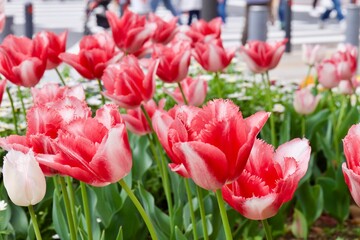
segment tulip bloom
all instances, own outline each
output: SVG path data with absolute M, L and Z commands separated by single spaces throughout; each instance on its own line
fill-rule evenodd
M 235 182 L 225 185 L 222 189 L 223 198 L 233 208 L 248 219 L 257 220 L 263 220 L 274 216 L 282 205 L 284 203 L 291 200 L 300 180 L 305 174 L 307 170 L 311 151 L 308 140 L 304 139 L 295 139 L 279 146 L 275 153 L 273 147 L 258 139 L 255 142 L 248 161 L 243 172 Z
M 188 105 L 195 106 L 200 106 L 205 100 L 207 92 L 207 87 L 208 85 L 206 81 L 200 78 L 194 79 L 188 76 L 185 80 L 180 83 L 187 101 L 188 101 Z M 174 91 L 170 91 L 165 89 L 165 92 L 169 95 L 179 104 L 184 104 L 184 100 L 180 90 L 177 86 Z
M 33 99 L 34 105 L 51 105 L 56 101 L 62 99 L 66 97 L 72 97 L 76 98 L 81 101 L 85 101 L 85 93 L 81 85 L 69 88 L 71 87 L 63 86 L 61 87 L 57 84 L 53 83 L 49 83 L 40 88 L 31 88 L 31 92 Z
M 146 25 L 146 17 L 138 15 L 127 10 L 121 18 L 119 19 L 117 15 L 111 11 L 107 11 L 106 16 L 109 22 L 111 29 L 113 38 L 116 45 L 119 48 L 124 52 L 128 54 L 134 53 L 141 49 L 145 42 L 150 39 L 151 36 L 154 29 L 150 25 Z
M 352 47 L 354 48 L 345 48 L 344 50 L 340 50 L 333 55 L 331 59 L 335 61 L 336 63 L 337 74 L 340 80 L 351 80 L 352 77 L 356 74 L 357 64 L 357 48 Z
M 225 184 L 236 180 L 240 175 L 244 168 L 257 134 L 258 134 L 270 115 L 265 112 L 259 112 L 245 119 L 244 120 L 238 107 L 230 101 L 219 99 L 210 102 L 202 108 L 191 107 L 187 106 L 175 107 L 167 113 L 156 112 L 152 119 L 154 130 L 158 136 L 161 143 L 172 162 L 169 166 L 172 171 L 176 172 L 182 176 L 192 178 L 195 183 L 201 187 L 208 190 L 216 190 L 221 188 Z
M 85 78 L 90 79 L 99 79 L 102 77 L 104 70 L 109 64 L 117 62 L 120 58 L 120 54 L 115 51 L 115 45 L 113 41 L 109 35 L 105 32 L 101 32 L 93 35 L 88 36 L 84 36 L 81 40 L 79 45 L 80 49 L 78 54 L 64 53 L 60 54 L 60 59 L 71 66 L 74 67 L 77 72 Z
M 250 70 L 254 73 L 263 73 L 272 69 L 277 66 L 285 50 L 285 45 L 288 39 L 284 39 L 284 40 L 273 43 L 269 43 L 260 41 L 250 41 L 244 46 L 240 46 L 240 52 L 243 58 Z
M 61 35 L 56 35 L 55 33 L 48 31 L 44 31 L 39 34 L 39 35 L 47 40 L 49 44 L 47 50 L 48 57 L 47 62 L 46 69 L 53 69 L 57 67 L 62 61 L 59 57 L 60 54 L 65 52 L 66 48 L 66 44 L 68 32 L 66 31 L 60 34 Z
M 109 66 L 105 71 L 104 75 L 102 78 L 106 91 L 102 93 L 107 97 L 112 100 L 121 107 L 126 108 L 134 108 L 138 107 L 142 103 L 147 101 L 151 99 L 155 91 L 155 75 L 158 63 L 158 61 L 152 61 L 149 66 L 146 75 L 140 67 L 139 62 L 134 56 L 130 55 L 125 57 L 119 64 Z
M 10 150 L 4 158 L 3 171 L 3 177 L 4 185 L 7 191 L 8 195 L 13 203 L 19 206 L 25 206 L 34 205 L 40 202 L 44 198 L 46 191 L 46 184 L 45 177 L 39 166 L 38 162 L 36 160 L 32 151 L 25 153 L 18 151 Z
M 199 20 L 191 24 L 191 26 L 188 32 L 186 33 L 188 37 L 190 37 L 194 43 L 201 41 L 207 42 L 216 39 L 220 39 L 221 33 L 221 29 L 222 21 L 219 17 L 207 22 L 202 19 Z
M 156 43 L 161 43 L 165 45 L 169 43 L 174 37 L 178 31 L 177 25 L 178 19 L 177 17 L 172 18 L 169 22 L 164 21 L 163 19 L 152 13 L 148 16 L 151 23 L 152 22 L 156 24 L 156 29 L 153 33 L 152 37 L 152 41 Z
M 294 98 L 293 105 L 296 112 L 302 115 L 306 115 L 310 114 L 315 111 L 316 108 L 320 99 L 320 95 L 316 96 L 313 95 L 310 88 L 302 88 L 304 89 L 297 90 L 294 95 Z
M 302 59 L 304 63 L 310 66 L 314 66 L 316 64 L 320 63 L 325 57 L 326 52 L 324 47 L 319 45 L 320 44 L 314 45 L 303 44 L 302 47 Z
M 40 36 L 38 35 L 32 40 L 25 37 L 17 37 L 13 35 L 9 35 L 4 40 L 0 47 L 0 73 L 3 74 L 6 79 L 18 86 L 31 87 L 35 86 L 40 80 L 45 72 L 47 59 L 47 52 L 48 42 Z
M 224 49 L 222 45 L 221 40 L 215 40 L 207 43 L 203 42 L 199 42 L 195 44 L 194 52 L 194 56 L 197 62 L 206 70 L 212 72 L 216 72 L 224 70 L 230 63 L 235 54 L 235 51 L 228 52 Z
M 2 100 L 4 92 L 5 92 L 7 80 L 5 78 L 4 80 L 0 80 L 0 106 L 2 101 Z
M 137 109 L 129 109 L 127 110 L 127 114 L 122 114 L 122 117 L 126 124 L 126 127 L 132 132 L 138 135 L 144 135 L 150 133 L 151 133 L 151 129 L 145 116 L 140 107 L 135 108 Z M 151 99 L 143 105 L 150 118 L 153 116 L 156 110 L 161 111 L 163 111 L 163 109 L 165 105 L 165 99 L 160 100 L 158 104 L 158 106 L 155 101 Z
M 342 170 L 344 175 L 345 181 L 354 200 L 359 207 L 360 205 L 360 161 L 359 157 L 360 131 L 360 124 L 356 124 L 351 127 L 343 140 L 343 144 L 344 152 L 346 159 L 346 164 L 345 161 L 342 165 Z
M 161 80 L 167 83 L 179 82 L 186 78 L 188 71 L 190 63 L 191 56 L 191 52 L 190 45 L 183 43 L 179 43 L 169 47 L 166 47 L 161 45 L 157 45 L 154 49 L 152 57 L 155 59 L 159 59 L 159 65 L 156 72 Z
M 59 135 L 56 141 L 56 145 L 61 157 L 48 155 L 38 159 L 40 163 L 58 171 L 59 173 L 70 176 L 93 186 L 104 186 L 118 181 L 124 177 L 130 172 L 132 165 L 132 158 L 125 125 L 115 105 L 108 104 L 97 110 L 95 118 L 80 118 L 73 121 L 66 125 L 59 131 Z
M 336 63 L 335 61 L 331 59 L 326 59 L 328 60 L 325 60 L 319 65 L 317 69 L 318 75 L 318 80 L 319 82 L 324 88 L 329 89 L 336 87 L 339 83 L 341 79 L 339 77 L 337 73 L 337 68 Z

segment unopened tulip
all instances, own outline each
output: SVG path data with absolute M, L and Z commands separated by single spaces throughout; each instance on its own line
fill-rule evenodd
M 205 100 L 207 92 L 207 87 L 208 85 L 206 81 L 200 78 L 194 79 L 188 76 L 185 80 L 180 83 L 182 87 L 183 92 L 188 103 L 188 105 L 195 106 L 200 106 Z M 178 86 L 174 91 L 165 90 L 165 92 L 169 95 L 179 104 L 184 104 L 184 100 L 181 92 Z
M 36 160 L 32 151 L 31 150 L 27 153 L 19 152 L 21 151 L 10 150 L 4 158 L 3 171 L 3 177 L 4 185 L 7 191 L 8 195 L 13 203 L 19 206 L 25 206 L 34 205 L 40 202 L 44 198 L 46 191 L 46 184 L 45 177 Z
M 152 119 L 154 130 L 158 136 L 161 143 L 172 162 L 169 166 L 171 170 L 179 174 L 184 177 L 190 177 L 199 186 L 208 190 L 216 190 L 221 188 L 225 184 L 236 180 L 240 175 L 244 168 L 256 137 L 267 120 L 270 114 L 264 112 L 259 112 L 245 119 L 243 118 L 241 113 L 236 105 L 230 101 L 219 99 L 210 102 L 202 108 L 187 106 L 177 106 L 170 110 L 169 113 L 156 112 Z
M 248 219 L 257 220 L 263 220 L 275 216 L 282 204 L 291 200 L 300 180 L 305 174 L 308 168 L 311 150 L 308 140 L 304 139 L 295 139 L 279 146 L 275 153 L 273 147 L 262 141 L 257 139 L 255 142 L 248 161 L 243 172 L 235 182 L 225 185 L 222 189 L 223 198 L 233 208 Z
M 68 32 L 66 31 L 60 34 L 61 35 L 56 35 L 55 33 L 48 31 L 44 31 L 39 34 L 40 36 L 45 38 L 48 42 L 48 46 L 47 51 L 48 57 L 47 62 L 46 69 L 52 69 L 58 67 L 58 65 L 62 62 L 60 58 L 59 57 L 60 54 L 65 52 L 66 48 L 66 44 Z
M 76 119 L 63 127 L 60 132 L 55 144 L 61 157 L 51 156 L 48 155 L 38 159 L 40 163 L 58 171 L 59 173 L 70 176 L 93 186 L 103 186 L 117 182 L 124 177 L 130 172 L 132 165 L 132 158 L 125 125 L 116 106 L 112 104 L 108 104 L 97 110 L 95 118 L 82 118 Z
M 205 70 L 212 72 L 218 72 L 224 70 L 231 62 L 235 54 L 235 51 L 228 51 L 224 49 L 220 40 L 216 40 L 208 42 L 199 42 L 195 44 L 194 52 L 193 53 L 196 60 Z
M 317 69 L 318 75 L 318 80 L 319 82 L 324 88 L 329 89 L 336 87 L 339 83 L 341 79 L 339 77 L 337 73 L 337 68 L 336 63 L 333 59 L 328 59 L 323 61 L 322 62 L 318 67 Z
M 159 59 L 159 64 L 156 73 L 161 80 L 167 83 L 179 82 L 185 79 L 188 73 L 189 65 L 190 65 L 191 53 L 190 45 L 183 43 L 179 43 L 174 45 L 167 47 L 160 45 L 155 46 L 152 57 L 155 59 Z
M 307 87 L 308 88 L 303 88 L 299 90 L 297 90 L 294 94 L 294 98 L 293 105 L 296 112 L 302 115 L 306 115 L 310 114 L 314 112 L 320 100 L 320 95 L 314 96 L 311 91 L 311 89 Z
M 31 87 L 35 86 L 41 79 L 46 69 L 47 57 L 47 51 L 48 41 L 38 35 L 32 40 L 25 37 L 17 37 L 13 35 L 9 35 L 4 40 L 0 47 L 0 73 L 11 82 L 18 86 Z
M 65 53 L 60 54 L 60 58 L 66 63 L 73 67 L 77 72 L 85 78 L 90 80 L 95 79 L 99 79 L 102 77 L 104 70 L 109 64 L 117 62 L 121 56 L 121 54 L 115 50 L 115 45 L 111 37 L 106 32 L 102 32 L 89 36 L 84 36 L 81 40 L 79 45 L 80 49 L 78 54 Z
M 285 45 L 288 39 L 284 39 L 284 40 L 272 43 L 270 43 L 254 40 L 256 41 L 249 41 L 245 46 L 241 46 L 240 52 L 245 62 L 249 68 L 253 73 L 263 73 L 272 69 L 277 66 L 285 50 Z
M 155 75 L 158 63 L 158 61 L 152 61 L 150 64 L 146 73 L 142 70 L 137 59 L 133 55 L 128 55 L 118 64 L 109 66 L 106 70 L 102 79 L 106 90 L 103 94 L 120 106 L 124 108 L 135 108 L 141 105 L 141 103 L 145 102 L 151 99 L 155 91 Z
M 145 116 L 140 107 L 138 107 L 134 109 L 129 109 L 127 110 L 127 114 L 122 114 L 122 117 L 126 124 L 126 127 L 132 132 L 138 135 L 144 135 L 150 133 L 151 133 L 151 129 Z M 163 109 L 165 105 L 165 99 L 160 100 L 158 104 L 153 100 L 151 99 L 143 105 L 146 111 L 150 118 L 153 116 L 156 110 L 161 111 L 163 111 Z
M 325 58 L 326 52 L 324 47 L 317 44 L 318 45 L 313 45 L 303 44 L 302 47 L 302 59 L 304 63 L 310 66 L 314 66 L 314 65 L 319 63 Z
M 146 25 L 146 16 L 141 16 L 130 11 L 126 10 L 123 16 L 119 19 L 117 15 L 111 11 L 107 11 L 106 16 L 109 22 L 111 29 L 113 38 L 116 45 L 120 49 L 127 54 L 131 54 L 136 52 L 141 49 L 145 42 L 150 39 L 151 36 L 154 29 L 151 25 Z
M 345 181 L 354 200 L 359 207 L 360 205 L 360 156 L 359 152 L 360 140 L 360 124 L 356 124 L 351 127 L 343 140 L 343 144 L 344 152 L 346 160 L 342 165 L 342 170 L 344 175 Z

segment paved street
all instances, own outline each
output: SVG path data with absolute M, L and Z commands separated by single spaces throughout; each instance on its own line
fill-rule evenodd
M 74 44 L 82 37 L 84 15 L 85 3 L 83 0 L 62 1 L 48 0 L 47 1 L 33 0 L 34 8 L 34 15 L 35 31 L 39 31 L 43 29 L 49 29 L 55 32 L 61 32 L 68 28 L 69 34 L 69 42 L 68 47 Z M 300 0 L 295 2 L 293 6 L 292 39 L 292 44 L 296 47 L 304 43 L 321 43 L 334 45 L 340 42 L 344 41 L 344 35 L 339 29 L 337 22 L 334 19 L 330 20 L 328 25 L 323 29 L 319 29 L 318 23 L 318 19 L 308 15 L 311 9 L 309 0 Z M 224 28 L 223 33 L 223 37 L 226 46 L 235 46 L 239 45 L 239 41 L 244 20 L 243 16 L 245 0 L 228 0 L 228 22 Z M 14 30 L 16 35 L 22 35 L 24 32 L 24 1 L 17 0 L 13 0 L 6 5 L 6 11 L 7 15 L 13 15 L 15 25 Z M 278 22 L 273 25 L 268 25 L 268 40 L 274 40 L 283 39 L 285 31 L 281 31 Z M 163 7 L 159 7 L 157 12 L 160 16 L 167 17 L 171 14 Z

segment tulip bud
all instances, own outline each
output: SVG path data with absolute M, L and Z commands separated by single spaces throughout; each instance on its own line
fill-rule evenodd
M 310 114 L 315 111 L 315 110 L 320 99 L 320 96 L 314 96 L 309 88 L 305 88 L 298 90 L 295 92 L 293 105 L 296 112 L 303 115 L 307 115 Z
M 38 163 L 35 159 L 34 153 L 30 151 L 26 154 L 22 152 L 14 150 L 10 150 L 4 158 L 3 171 L 3 177 L 4 185 L 7 191 L 8 195 L 13 203 L 20 206 L 25 206 L 34 205 L 40 202 L 44 198 L 46 190 L 46 184 L 45 177 Z

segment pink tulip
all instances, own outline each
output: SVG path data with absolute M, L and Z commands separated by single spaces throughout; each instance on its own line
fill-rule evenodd
M 57 100 L 64 99 L 62 98 L 69 97 L 74 97 L 81 101 L 85 101 L 85 93 L 81 85 L 76 86 L 71 88 L 66 86 L 61 87 L 57 84 L 53 83 L 49 83 L 40 88 L 31 88 L 31 92 L 33 99 L 34 105 L 51 105 Z
M 329 59 L 322 61 L 322 63 L 318 66 L 317 70 L 318 74 L 318 80 L 319 82 L 324 88 L 329 89 L 336 87 L 339 83 L 341 79 L 339 77 L 337 73 L 337 66 L 335 61 L 331 59 Z
M 172 18 L 169 22 L 164 21 L 164 20 L 156 15 L 151 13 L 149 17 L 150 22 L 152 22 L 156 24 L 156 29 L 153 33 L 152 38 L 153 42 L 157 43 L 161 43 L 165 45 L 169 43 L 174 37 L 178 31 L 177 25 L 178 19 L 177 17 Z
M 126 123 L 126 127 L 132 132 L 138 135 L 144 135 L 150 133 L 151 133 L 151 129 L 149 125 L 145 116 L 140 107 L 138 107 L 134 109 L 129 109 L 127 110 L 127 114 L 122 114 L 122 117 L 125 123 Z M 165 99 L 160 100 L 158 106 L 155 101 L 151 99 L 143 105 L 150 118 L 153 116 L 156 110 L 161 111 L 163 111 L 163 109 L 165 105 Z
M 56 141 L 56 145 L 61 157 L 56 157 L 48 155 L 38 159 L 40 163 L 58 171 L 59 173 L 70 176 L 93 186 L 103 186 L 117 182 L 124 177 L 130 172 L 132 165 L 132 158 L 125 125 L 115 105 L 108 104 L 97 110 L 95 118 L 79 118 L 66 125 L 59 131 L 59 135 Z
M 340 80 L 351 80 L 352 77 L 356 74 L 357 64 L 357 48 L 352 47 L 354 48 L 345 48 L 344 50 L 340 50 L 333 55 L 331 59 L 335 61 L 336 62 L 337 70 L 337 74 Z
M 4 158 L 3 171 L 3 177 L 4 185 L 7 191 L 8 195 L 13 203 L 19 206 L 25 206 L 34 205 L 40 202 L 44 198 L 46 191 L 46 184 L 45 177 L 36 160 L 34 155 L 32 151 L 25 153 L 18 151 L 10 150 Z
M 88 36 L 84 36 L 81 40 L 79 45 L 80 49 L 78 54 L 64 53 L 60 54 L 60 58 L 66 63 L 73 67 L 78 73 L 89 80 L 94 79 L 99 79 L 101 78 L 106 67 L 112 63 L 116 62 L 121 58 L 121 54 L 115 50 L 115 45 L 110 36 L 106 32 L 103 32 Z
M 172 171 L 176 172 L 182 176 L 192 178 L 195 183 L 201 187 L 208 190 L 214 190 L 219 189 L 225 184 L 236 180 L 240 175 L 244 168 L 257 134 L 258 134 L 268 118 L 269 114 L 265 112 L 259 112 L 243 120 L 242 114 L 237 106 L 230 101 L 219 99 L 210 102 L 202 108 L 186 106 L 176 106 L 167 113 L 156 111 L 152 119 L 154 129 L 161 143 L 172 162 L 169 166 Z
M 186 78 L 188 71 L 190 63 L 191 57 L 191 52 L 190 45 L 183 43 L 179 43 L 174 45 L 167 47 L 161 45 L 157 45 L 154 49 L 152 57 L 155 59 L 159 59 L 159 65 L 157 69 L 157 74 L 161 80 L 167 83 L 179 82 Z
M 294 97 L 293 105 L 296 112 L 302 115 L 307 115 L 313 113 L 315 110 L 321 97 L 320 95 L 314 96 L 312 93 L 310 88 L 302 88 L 304 89 L 300 89 L 295 92 Z
M 4 80 L 0 80 L 0 106 L 3 98 L 3 95 L 6 89 L 6 85 L 7 81 L 6 79 L 2 79 Z
M 356 124 L 351 127 L 343 140 L 343 144 L 344 152 L 346 160 L 342 165 L 342 170 L 344 175 L 345 181 L 354 200 L 359 207 L 360 205 L 360 162 L 359 158 L 360 154 L 359 155 L 360 137 L 360 124 Z
M 216 39 L 220 39 L 221 33 L 221 29 L 222 21 L 220 17 L 214 19 L 209 22 L 207 22 L 202 19 L 193 23 L 192 24 L 189 30 L 186 34 L 187 34 L 187 36 L 191 38 L 193 43 L 195 43 L 201 41 L 207 42 Z
M 13 35 L 9 35 L 4 40 L 0 47 L 0 72 L 7 79 L 18 86 L 31 87 L 35 86 L 40 80 L 45 72 L 47 59 L 47 50 L 48 42 L 37 34 L 33 40 L 25 37 L 17 37 Z
M 196 43 L 193 54 L 197 62 L 201 64 L 204 69 L 211 72 L 218 72 L 224 70 L 230 63 L 235 54 L 235 51 L 228 52 L 224 49 L 220 40 L 212 41 L 207 43 L 201 42 Z
M 68 32 L 66 31 L 60 34 L 61 35 L 56 35 L 55 33 L 47 31 L 42 31 L 39 35 L 47 40 L 49 44 L 47 50 L 47 52 L 48 56 L 46 69 L 52 69 L 58 67 L 58 65 L 62 62 L 60 58 L 59 57 L 60 54 L 65 52 L 66 48 L 66 44 Z
M 188 103 L 188 105 L 195 106 L 200 106 L 205 100 L 207 92 L 207 87 L 208 85 L 206 81 L 200 78 L 194 79 L 188 76 L 185 80 L 180 83 L 182 87 L 185 97 Z M 179 104 L 184 104 L 184 100 L 181 92 L 179 88 L 175 88 L 175 90 L 173 91 L 165 90 L 165 92 L 169 95 Z
M 106 15 L 110 25 L 112 33 L 113 38 L 116 45 L 119 48 L 127 54 L 131 54 L 138 51 L 143 45 L 147 40 L 149 40 L 154 29 L 151 25 L 146 25 L 146 20 L 145 16 L 141 16 L 131 12 L 127 10 L 119 20 L 117 15 L 111 11 L 107 11 Z
M 314 45 L 303 44 L 302 47 L 302 59 L 304 63 L 310 66 L 312 66 L 319 63 L 325 58 L 326 52 L 324 47 L 319 45 L 320 44 Z
M 155 91 L 155 75 L 158 64 L 158 61 L 151 61 L 146 75 L 140 67 L 139 62 L 133 55 L 127 55 L 119 64 L 110 66 L 106 69 L 102 79 L 106 90 L 103 94 L 121 107 L 126 108 L 135 108 L 152 98 Z
M 274 43 L 270 43 L 258 41 L 249 41 L 245 46 L 241 46 L 240 51 L 243 58 L 250 70 L 254 73 L 263 73 L 272 69 L 277 66 L 285 50 L 285 45 L 288 39 L 286 39 Z
M 233 208 L 248 219 L 257 220 L 263 220 L 275 216 L 282 204 L 291 200 L 300 180 L 305 174 L 307 170 L 310 158 L 311 149 L 308 140 L 304 139 L 294 139 L 279 146 L 275 153 L 273 147 L 258 139 L 255 142 L 248 161 L 243 172 L 235 182 L 225 185 L 222 189 L 223 198 Z

